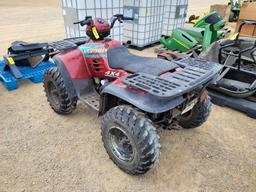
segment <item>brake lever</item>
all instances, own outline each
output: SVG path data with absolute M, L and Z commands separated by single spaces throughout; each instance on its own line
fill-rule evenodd
M 119 23 L 123 23 L 123 21 L 119 16 L 118 19 Z

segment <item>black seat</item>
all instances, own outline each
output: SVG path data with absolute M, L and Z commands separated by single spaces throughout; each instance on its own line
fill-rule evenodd
M 12 52 L 19 52 L 32 51 L 42 49 L 48 46 L 48 44 L 46 43 L 29 43 L 21 41 L 15 41 L 17 42 L 13 42 L 10 48 Z
M 160 75 L 164 73 L 172 70 L 178 67 L 179 66 L 174 63 L 161 59 L 156 58 L 144 57 L 137 56 L 130 53 L 126 47 L 123 46 L 117 47 L 109 49 L 107 53 L 108 61 L 110 67 L 114 69 L 122 69 L 128 72 L 134 73 L 138 73 L 140 72 L 149 74 L 154 75 Z

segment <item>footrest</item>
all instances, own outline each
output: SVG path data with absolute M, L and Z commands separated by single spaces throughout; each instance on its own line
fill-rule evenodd
M 99 111 L 100 99 L 100 98 L 99 94 L 94 91 L 90 92 L 88 94 L 80 96 L 80 99 L 86 104 L 90 106 L 97 111 Z
M 221 69 L 221 65 L 214 63 L 207 62 L 193 59 L 189 57 L 185 62 L 181 62 L 180 66 L 185 67 L 181 70 L 176 72 L 169 75 L 163 77 L 155 76 L 143 73 L 139 73 L 126 77 L 122 82 L 130 87 L 131 87 L 145 92 L 161 99 L 171 99 L 181 95 L 189 92 L 197 88 L 201 88 L 213 80 L 220 70 Z

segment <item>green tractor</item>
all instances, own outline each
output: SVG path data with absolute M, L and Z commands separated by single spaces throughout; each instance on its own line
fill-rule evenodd
M 172 51 L 187 52 L 191 50 L 196 47 L 200 47 L 200 51 L 204 51 L 205 49 L 209 47 L 210 44 L 224 37 L 225 37 L 226 34 L 230 32 L 231 31 L 226 29 L 224 30 L 220 30 L 224 28 L 225 24 L 225 20 L 216 12 L 213 12 L 203 17 L 194 24 L 193 28 L 178 28 L 173 30 L 171 36 L 166 38 L 164 37 L 160 39 L 161 44 L 163 44 L 165 48 Z

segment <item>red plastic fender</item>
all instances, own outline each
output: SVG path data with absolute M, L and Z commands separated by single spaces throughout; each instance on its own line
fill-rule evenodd
M 58 58 L 62 61 L 66 68 L 69 74 L 71 79 L 90 79 L 92 76 L 85 59 L 84 54 L 78 49 L 74 49 L 76 50 L 72 50 L 65 52 L 63 52 L 58 55 Z

